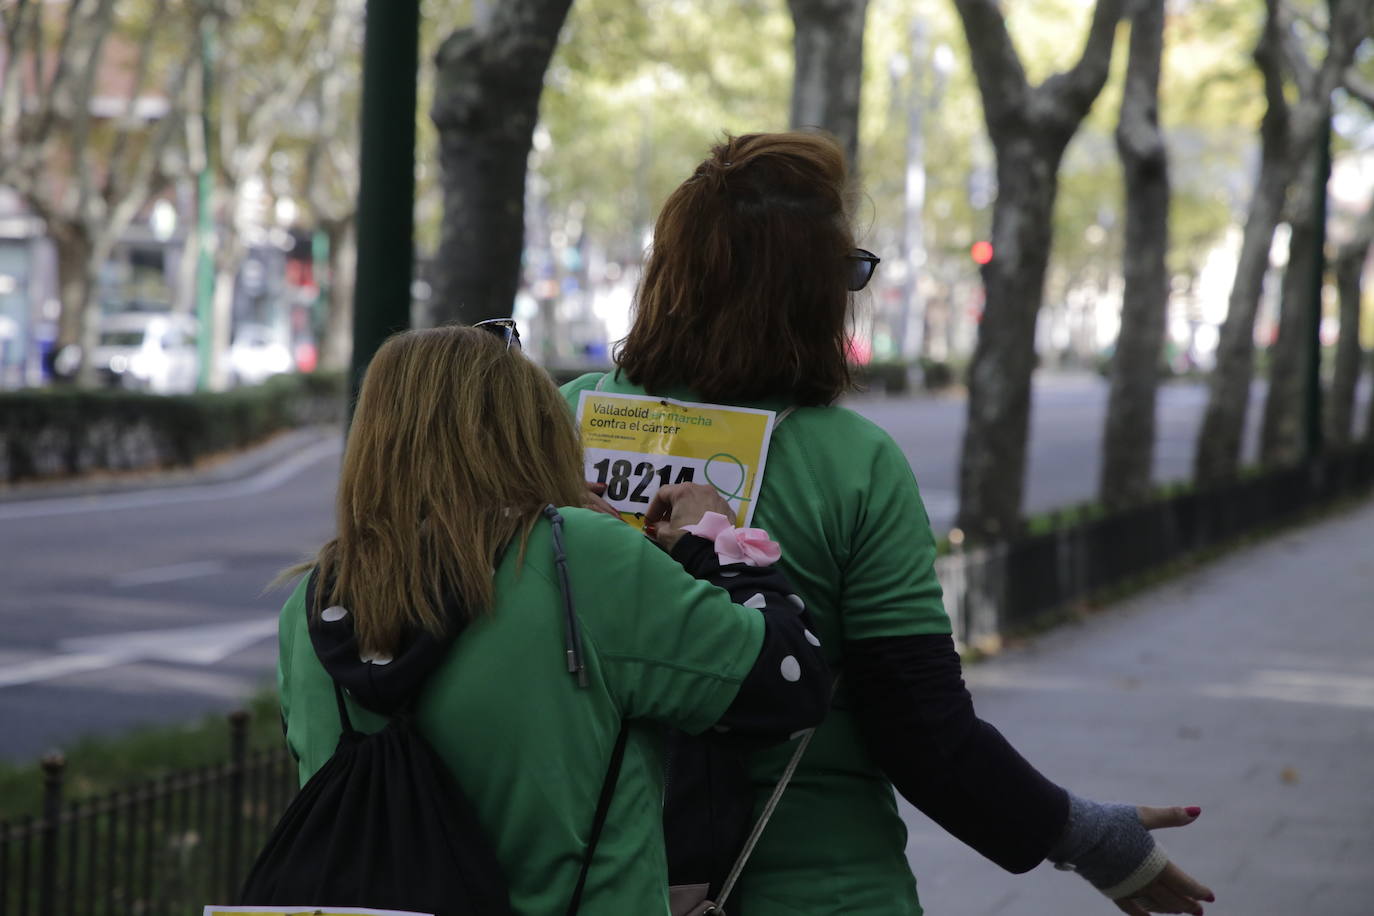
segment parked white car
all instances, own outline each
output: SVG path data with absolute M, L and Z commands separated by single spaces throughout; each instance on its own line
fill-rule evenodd
M 290 349 L 282 338 L 266 325 L 254 323 L 249 323 L 238 326 L 229 353 L 229 364 L 233 385 L 258 385 L 272 375 L 289 372 L 293 367 L 293 359 Z
M 161 394 L 184 393 L 196 390 L 199 362 L 196 338 L 196 322 L 190 316 L 170 313 L 127 312 L 106 316 L 101 321 L 99 343 L 92 355 L 93 366 L 107 384 Z

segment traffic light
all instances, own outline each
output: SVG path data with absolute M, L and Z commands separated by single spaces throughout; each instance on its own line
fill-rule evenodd
M 988 264 L 993 259 L 994 251 L 992 244 L 986 240 L 980 240 L 972 244 L 970 251 L 970 255 L 973 261 L 981 266 Z

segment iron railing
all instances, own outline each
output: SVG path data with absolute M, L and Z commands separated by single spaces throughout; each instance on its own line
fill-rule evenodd
M 247 750 L 247 713 L 230 715 L 230 759 L 220 764 L 179 772 L 96 797 L 65 800 L 65 763 L 59 755 L 43 759 L 44 791 L 41 813 L 0 822 L 0 914 L 7 916 L 165 916 L 200 913 L 204 904 L 233 902 L 248 866 L 297 789 L 296 764 L 284 748 L 259 751 Z
M 966 550 L 956 546 L 936 563 L 957 641 L 979 648 L 1007 633 L 1028 630 L 1044 619 L 1157 572 L 1170 565 L 1298 520 L 1307 514 L 1369 491 L 1374 485 L 1374 445 L 1366 444 L 1326 453 L 1300 465 L 1256 473 L 1225 483 L 1157 498 L 1129 508 L 1065 524 L 1056 524 L 1048 531 Z

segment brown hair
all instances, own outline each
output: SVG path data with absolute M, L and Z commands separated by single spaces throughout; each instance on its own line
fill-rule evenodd
M 652 390 L 683 383 L 708 400 L 745 400 L 785 396 L 802 405 L 829 404 L 851 386 L 847 358 L 849 252 L 854 244 L 849 222 L 848 189 L 843 151 L 832 138 L 811 132 L 727 136 L 668 199 L 657 219 L 652 246 L 639 287 L 632 328 L 617 352 L 617 362 L 632 381 Z
M 546 504 L 580 505 L 584 489 L 581 451 L 567 406 L 545 372 L 492 334 L 468 327 L 448 326 L 399 333 L 382 344 L 367 370 L 347 441 L 337 496 L 337 533 L 316 556 L 322 584 L 319 607 L 337 604 L 349 608 L 362 649 L 393 653 L 406 626 L 419 626 L 439 635 L 450 628 L 443 616 L 444 595 L 456 597 L 471 618 L 491 606 L 496 557 L 519 531 L 526 537 Z

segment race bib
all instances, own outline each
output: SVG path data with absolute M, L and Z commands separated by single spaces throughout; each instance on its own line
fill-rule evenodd
M 576 414 L 584 451 L 586 480 L 607 484 L 605 497 L 634 527 L 643 528 L 643 514 L 660 486 L 685 482 L 711 484 L 734 510 L 736 526 L 750 527 L 776 416 L 772 411 L 596 391 L 582 391 Z

